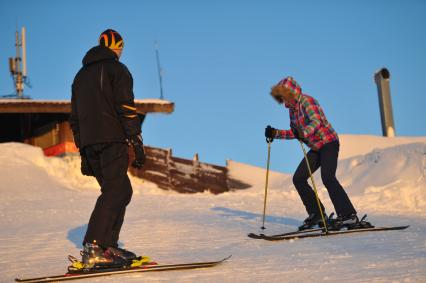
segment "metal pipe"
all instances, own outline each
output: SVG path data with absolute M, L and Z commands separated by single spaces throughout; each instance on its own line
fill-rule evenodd
M 379 102 L 381 118 L 382 130 L 383 136 L 390 137 L 395 137 L 395 127 L 394 123 L 392 106 L 390 90 L 390 71 L 386 68 L 382 68 L 376 72 L 374 76 L 375 81 L 377 85 Z

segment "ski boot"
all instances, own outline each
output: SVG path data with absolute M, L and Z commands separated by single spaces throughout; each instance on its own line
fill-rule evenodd
M 357 229 L 370 228 L 374 228 L 374 227 L 371 223 L 367 221 L 367 215 L 365 214 L 359 221 L 353 224 L 347 226 L 348 230 Z
M 86 243 L 82 252 L 81 251 L 83 265 L 86 270 L 107 268 L 112 267 L 122 267 L 128 265 L 129 261 L 126 260 L 122 257 L 118 256 L 114 253 L 112 249 L 105 249 L 98 245 L 93 243 Z
M 106 248 L 106 252 L 110 253 L 111 254 L 115 257 L 121 258 L 122 259 L 130 263 L 134 260 L 138 259 L 137 258 L 136 254 L 132 252 L 122 248 L 116 247 L 111 247 L 113 246 Z
M 355 224 L 359 222 L 359 220 L 356 214 L 352 214 L 344 216 L 340 215 L 339 214 L 337 218 L 333 218 L 329 219 L 328 224 L 328 230 L 333 231 L 337 231 L 342 229 L 346 227 L 346 228 L 352 225 L 357 225 Z
M 311 213 L 304 221 L 302 225 L 298 227 L 298 230 L 301 231 L 314 228 L 315 226 L 324 227 L 324 224 L 322 220 L 321 214 Z M 324 212 L 323 214 L 327 223 L 328 218 L 326 214 Z
M 372 228 L 374 227 L 370 222 L 366 221 L 366 219 L 367 215 L 364 215 L 360 221 L 358 217 L 356 214 L 349 214 L 351 215 L 343 216 L 339 216 L 335 219 L 330 219 L 329 222 L 329 230 L 340 230 L 343 228 L 347 228 L 348 230 L 357 229 L 368 228 Z

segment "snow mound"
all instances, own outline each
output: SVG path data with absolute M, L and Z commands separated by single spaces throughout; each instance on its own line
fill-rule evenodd
M 360 213 L 365 212 L 383 214 L 417 215 L 426 216 L 426 142 L 418 142 L 419 138 L 404 138 L 397 141 L 393 139 L 388 143 L 380 143 L 381 137 L 361 136 L 345 136 L 342 142 L 343 148 L 352 146 L 352 151 L 347 150 L 343 154 L 352 157 L 340 160 L 337 172 L 337 177 Z M 0 163 L 4 164 L 0 178 L 0 191 L 3 196 L 24 193 L 24 188 L 39 188 L 43 186 L 55 188 L 59 191 L 63 188 L 73 191 L 90 191 L 99 190 L 99 186 L 94 178 L 83 176 L 80 171 L 80 160 L 78 156 L 61 158 L 45 157 L 40 148 L 18 143 L 2 143 L 0 147 Z M 292 175 L 271 171 L 269 175 L 268 196 L 268 208 L 276 214 L 291 215 L 304 215 L 304 210 L 299 197 L 292 183 Z M 249 189 L 226 193 L 225 196 L 238 195 L 241 200 L 239 209 L 252 210 L 263 202 L 265 186 L 265 169 L 229 160 L 228 165 L 231 177 L 252 185 Z M 177 193 L 158 189 L 156 185 L 137 178 L 131 177 L 135 194 L 139 194 L 164 196 Z M 316 171 L 314 175 L 319 194 L 329 213 L 334 210 L 326 189 L 321 182 L 320 173 Z M 354 153 L 367 151 L 371 149 L 368 153 L 358 155 Z M 6 190 L 12 186 L 15 190 Z M 354 147 L 356 143 L 360 148 Z
M 45 192 L 41 187 L 45 187 L 49 190 L 52 188 L 62 188 L 78 192 L 95 191 L 99 191 L 100 187 L 95 178 L 81 175 L 80 164 L 81 160 L 78 154 L 64 157 L 45 157 L 41 148 L 21 143 L 12 143 L 0 143 L 0 164 L 4 164 L 0 174 L 0 193 L 3 195 L 8 191 L 13 194 L 17 194 L 18 190 L 21 196 L 29 194 L 24 191 L 30 188 Z M 154 195 L 161 195 L 173 193 L 177 193 L 159 189 L 156 184 L 141 179 L 128 174 L 134 189 L 133 193 L 136 195 L 140 194 L 142 189 L 147 193 Z M 15 188 L 12 190 L 5 190 L 10 187 Z
M 371 211 L 380 211 L 388 213 L 414 213 L 426 216 L 426 143 L 415 143 L 396 146 L 383 149 L 376 149 L 367 154 L 346 159 L 341 162 L 337 173 L 343 186 L 348 189 L 348 193 L 354 197 L 354 201 L 358 203 L 358 207 Z
M 243 181 L 254 187 L 264 188 L 265 184 L 266 176 L 266 170 L 263 168 L 250 165 L 231 160 L 227 161 L 230 176 L 235 179 Z M 286 182 L 291 181 L 291 175 L 283 173 L 270 170 L 268 180 L 268 188 L 278 188 Z
M 426 142 L 422 143 L 411 143 L 394 146 L 388 145 L 379 146 L 375 143 L 370 143 L 369 148 L 378 147 L 366 154 L 353 156 L 355 154 L 346 152 L 353 157 L 340 160 L 337 172 L 337 177 L 360 213 L 367 212 L 373 212 L 381 214 L 394 214 L 407 215 L 414 214 L 426 216 Z M 292 214 L 296 214 L 305 211 L 292 182 L 291 175 L 272 171 L 269 176 L 268 201 L 275 210 Z M 244 181 L 253 186 L 246 194 L 258 194 L 261 199 L 264 193 L 265 179 L 265 169 L 244 164 L 233 161 L 228 161 L 231 176 Z M 313 175 L 320 197 L 326 206 L 328 213 L 334 210 L 328 196 L 328 193 L 321 180 L 319 170 Z M 360 137 L 362 150 L 367 150 L 368 145 L 361 142 L 369 143 L 377 137 Z M 285 201 L 279 203 L 274 199 L 281 199 Z M 352 136 L 352 144 L 356 139 Z M 357 152 L 357 148 L 352 151 Z
M 0 175 L 1 188 L 11 187 L 15 187 L 23 182 L 23 179 L 28 180 L 28 188 L 33 187 L 33 182 L 42 179 L 46 176 L 48 181 L 55 183 L 60 186 L 72 190 L 78 190 L 92 188 L 98 188 L 98 184 L 94 178 L 83 176 L 80 170 L 80 161 L 79 156 L 75 157 L 70 156 L 62 158 L 54 157 L 45 157 L 41 148 L 21 143 L 0 143 L 0 164 L 2 164 L 2 175 Z
M 381 136 L 361 135 L 346 135 L 339 135 L 340 142 L 341 146 L 340 145 L 339 159 L 345 159 L 351 157 L 367 154 L 376 149 L 383 149 L 400 145 L 414 143 L 426 143 L 426 137 L 385 137 Z

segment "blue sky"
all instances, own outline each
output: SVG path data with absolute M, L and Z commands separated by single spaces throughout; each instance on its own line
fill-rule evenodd
M 156 146 L 173 148 L 174 155 L 189 158 L 197 151 L 202 161 L 223 165 L 226 158 L 261 166 L 266 166 L 266 144 L 263 137 L 264 127 L 269 124 L 277 128 L 288 128 L 288 111 L 277 105 L 269 96 L 270 87 L 285 76 L 292 75 L 302 86 L 304 92 L 317 98 L 323 107 L 328 118 L 338 133 L 381 135 L 381 129 L 376 86 L 373 80 L 374 72 L 385 65 L 391 72 L 391 89 L 397 136 L 426 136 L 426 127 L 423 107 L 426 103 L 426 1 L 395 1 L 256 1 L 252 0 L 218 1 L 111 1 L 107 0 L 85 1 L 13 1 L 1 0 L 0 5 L 0 25 L 2 29 L 2 43 L 0 49 L 0 94 L 8 94 L 14 91 L 8 69 L 8 57 L 15 56 L 14 35 L 17 26 L 27 27 L 28 71 L 33 88 L 24 91 L 34 99 L 69 99 L 72 79 L 81 65 L 81 60 L 87 50 L 97 44 L 98 34 L 108 28 L 117 29 L 125 39 L 125 48 L 121 61 L 127 65 L 134 77 L 134 92 L 137 99 L 160 97 L 155 57 L 154 42 L 158 40 L 160 48 L 160 57 L 164 71 L 164 84 L 165 98 L 176 103 L 175 113 L 168 115 L 151 115 L 146 118 L 143 129 L 145 143 Z M 292 173 L 303 155 L 296 141 L 273 141 L 271 169 Z

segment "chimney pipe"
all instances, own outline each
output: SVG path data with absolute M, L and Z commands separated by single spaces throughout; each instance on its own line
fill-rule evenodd
M 395 129 L 393 115 L 392 105 L 390 91 L 390 85 L 389 81 L 390 77 L 390 71 L 386 68 L 382 68 L 376 72 L 374 76 L 375 81 L 377 85 L 379 101 L 380 110 L 383 136 L 390 137 L 395 137 Z

